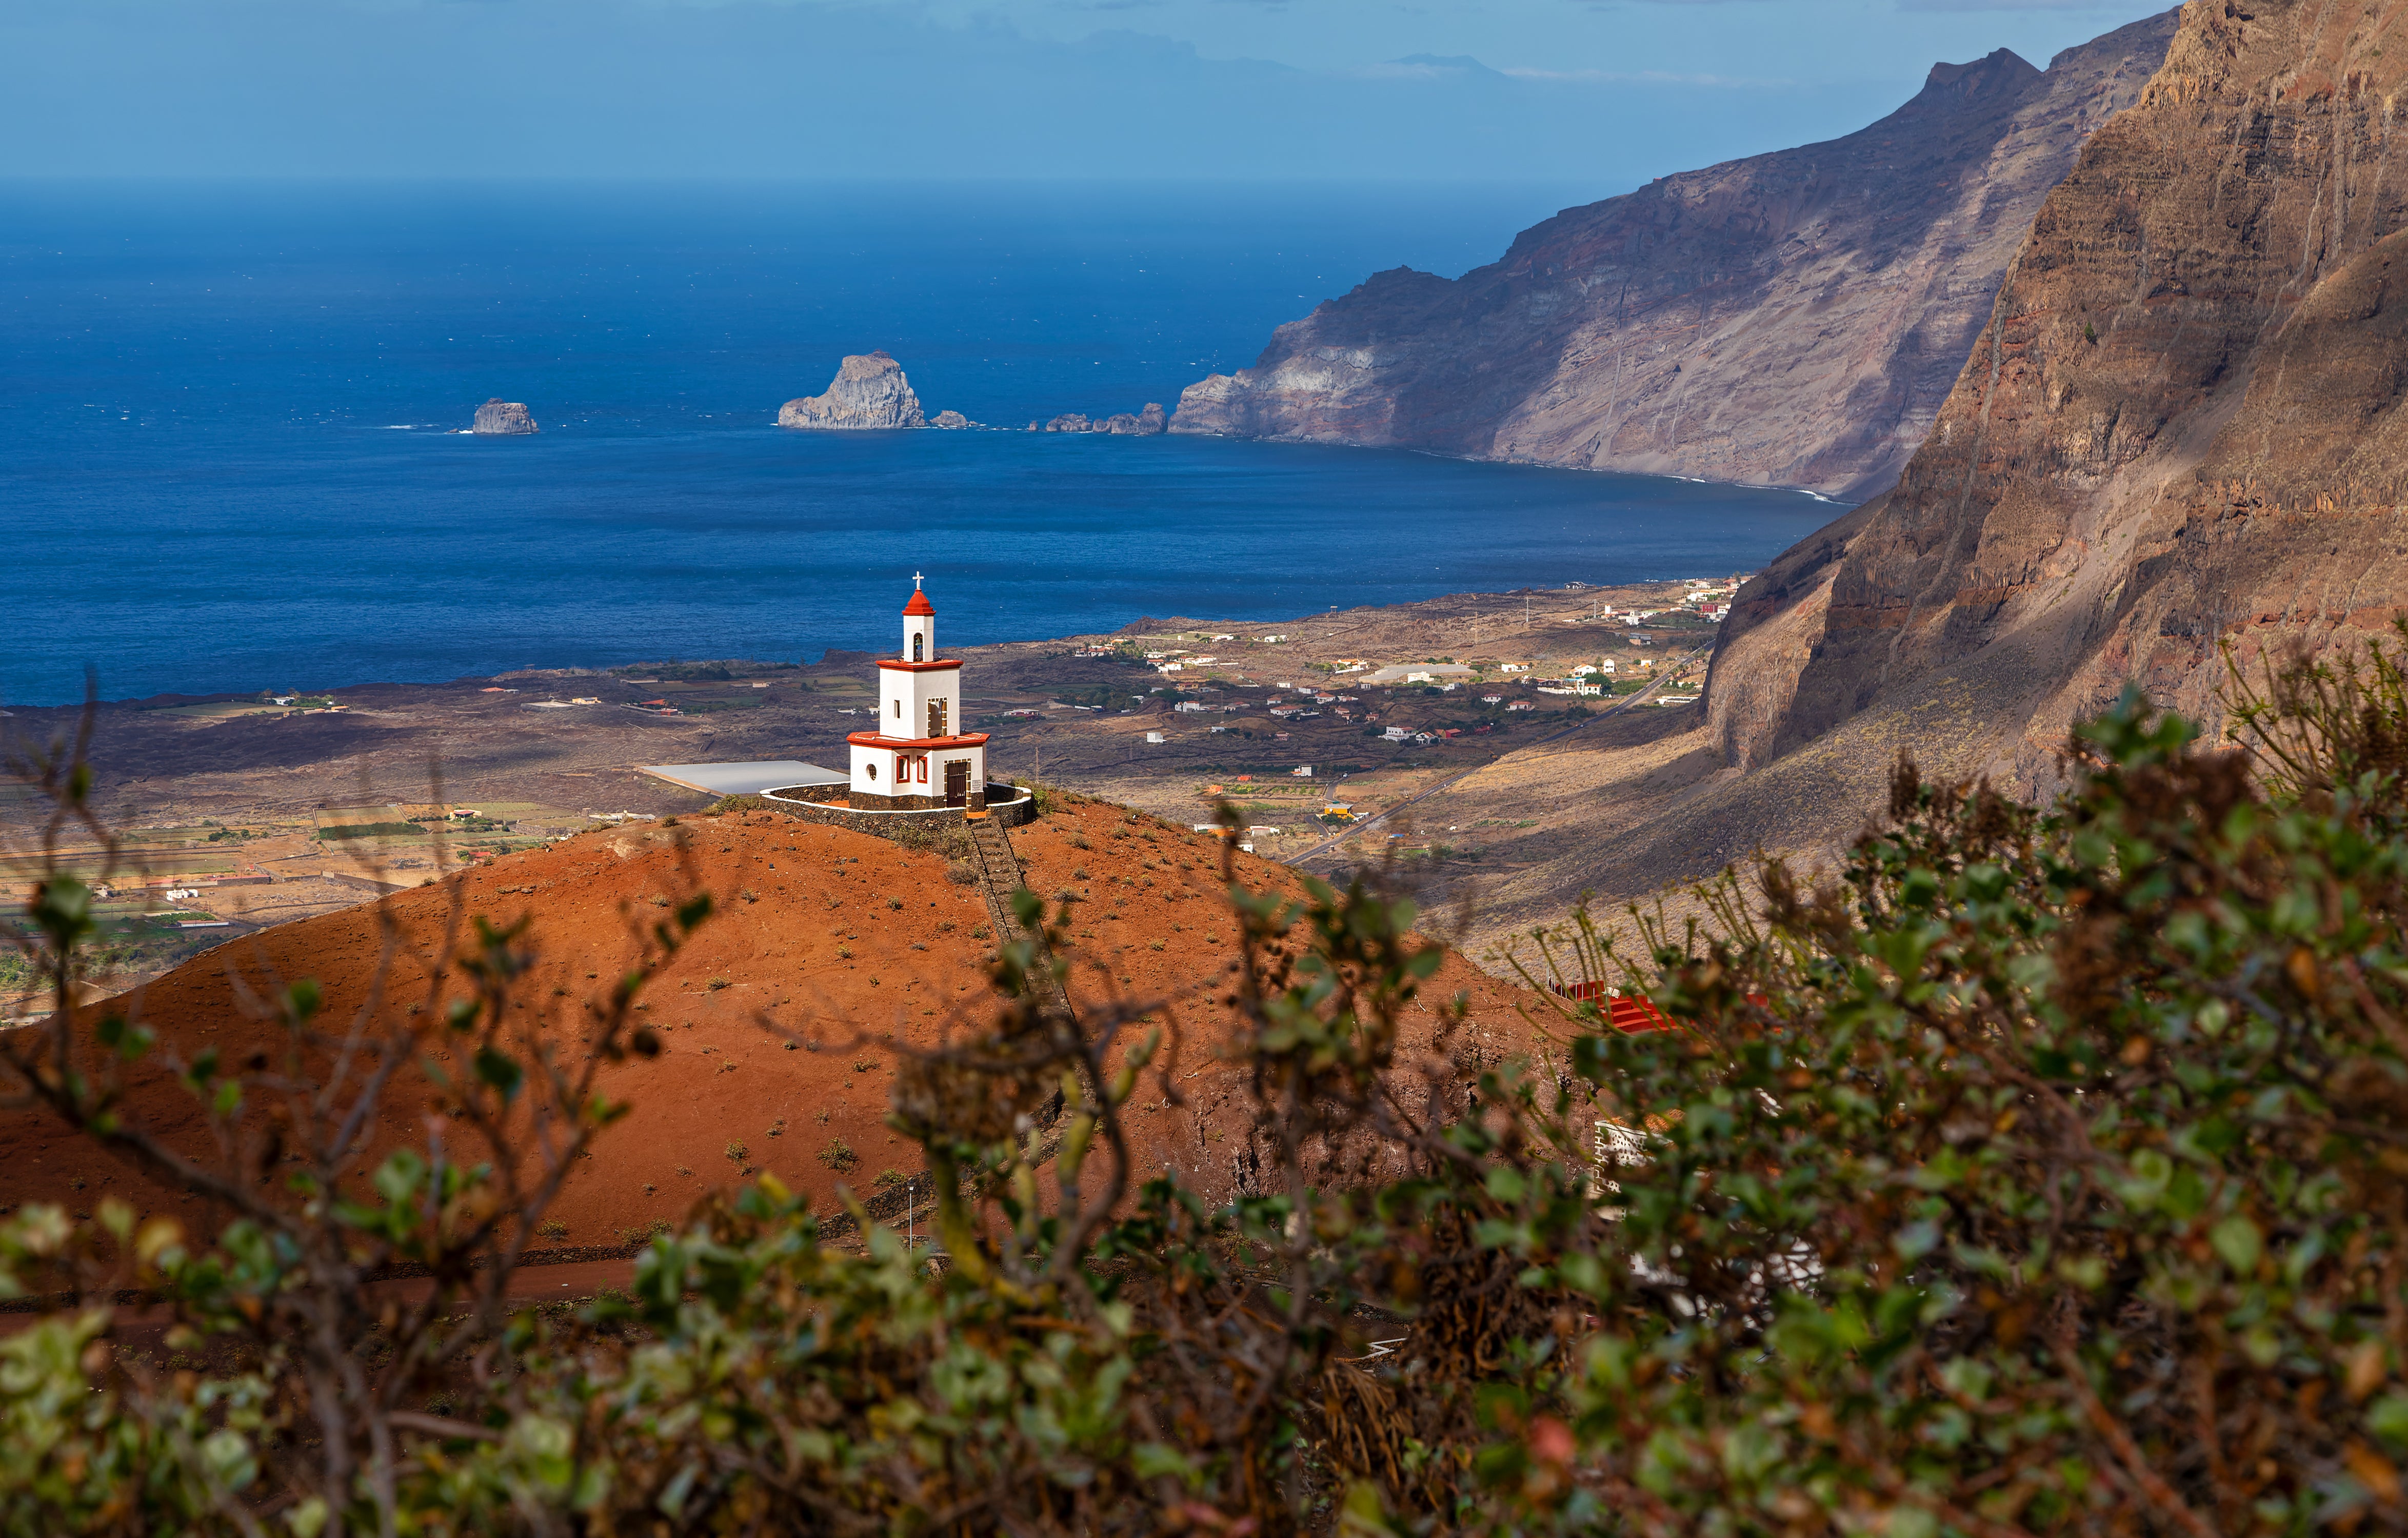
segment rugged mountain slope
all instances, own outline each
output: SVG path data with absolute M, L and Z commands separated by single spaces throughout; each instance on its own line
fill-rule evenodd
M 1281 328 L 1254 367 L 1189 386 L 1179 403 L 1173 432 L 1421 448 L 1460 455 L 1785 485 L 1861 496 L 1887 485 L 1928 430 L 1987 312 L 2000 278 L 2045 192 L 2065 175 L 2085 137 L 2131 101 L 2161 59 L 2173 24 L 2172 13 L 2133 23 L 2057 56 L 2044 74 L 2004 49 L 1969 65 L 1936 65 L 1921 93 L 1886 119 L 1842 138 L 1667 178 L 1629 194 L 1564 212 L 1519 236 L 1502 261 L 1451 280 L 1398 267 Z
M 267 1039 L 240 1004 L 241 985 L 308 975 L 323 985 L 329 1021 L 342 1021 L 369 996 L 380 952 L 380 911 L 394 919 L 401 940 L 380 1008 L 414 1013 L 452 909 L 505 922 L 527 915 L 538 957 L 523 998 L 552 1006 L 545 1039 L 573 1054 L 588 999 L 602 996 L 634 957 L 631 933 L 659 916 L 648 899 L 710 890 L 720 908 L 644 996 L 666 1051 L 605 1071 L 603 1092 L 633 1107 L 571 1178 L 553 1212 L 568 1246 L 609 1245 L 681 1215 L 704 1190 L 761 1168 L 826 1200 L 839 1176 L 865 1191 L 884 1167 L 916 1172 L 915 1151 L 884 1128 L 892 1058 L 886 1037 L 912 1046 L 993 1016 L 980 890 L 947 881 L 945 859 L 866 835 L 756 813 L 590 833 L 384 899 L 268 930 L 205 955 L 108 1007 L 132 1012 L 189 1057 L 208 1045 L 238 1062 Z M 1230 1179 L 1236 1068 L 1214 1057 L 1233 1017 L 1223 1001 L 1237 947 L 1217 873 L 1217 839 L 1084 802 L 1012 835 L 1033 888 L 1085 894 L 1069 986 L 1074 1004 L 1090 1013 L 1118 999 L 1145 1002 L 1174 1030 L 1184 1108 L 1140 1095 L 1131 1118 L 1140 1155 L 1217 1195 Z M 51 1200 L 86 1213 L 107 1194 L 207 1227 L 212 1216 L 103 1155 L 39 1112 L 0 1109 L 0 1207 Z M 1500 1049 L 1527 1040 L 1516 1007 L 1527 999 L 1451 954 L 1426 989 L 1433 1000 L 1469 995 L 1474 1030 Z M 201 1152 L 208 1136 L 182 1087 L 151 1071 L 137 1078 L 129 1103 L 177 1147 Z M 408 1072 L 388 1102 L 371 1167 L 394 1140 L 418 1140 L 430 1096 Z M 1296 874 L 1272 862 L 1240 855 L 1240 878 L 1259 889 L 1296 889 Z M 824 1041 L 826 1050 L 786 1050 L 781 1031 Z M 857 1162 L 827 1158 L 839 1142 Z
M 1718 649 L 1709 709 L 1724 757 L 1743 769 L 1874 731 L 1942 696 L 1979 701 L 1956 737 L 1959 756 L 2034 788 L 2047 783 L 2069 725 L 2136 678 L 2155 698 L 2213 720 L 2225 640 L 2245 659 L 2295 640 L 2318 648 L 2370 634 L 2408 602 L 2408 517 L 2401 505 L 2408 431 L 2398 407 L 2408 368 L 2408 146 L 2395 93 L 2408 71 L 2408 3 L 2336 7 L 2287 0 L 2191 0 L 2163 67 L 2134 108 L 2098 133 L 2042 207 L 1935 427 L 1893 492 L 1784 555 L 1741 595 Z

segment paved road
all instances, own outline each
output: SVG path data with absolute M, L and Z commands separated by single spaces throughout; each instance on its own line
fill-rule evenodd
M 1297 867 L 1330 852 L 1396 814 L 1451 787 L 1502 757 L 1503 754 L 1483 764 L 1474 766 L 1436 783 L 1403 801 L 1346 826 L 1336 836 L 1285 862 Z M 1650 698 L 1665 679 L 1653 679 L 1641 692 L 1621 698 L 1605 711 L 1584 717 L 1581 721 L 1531 743 L 1520 745 L 1511 751 L 1517 754 L 1556 742 L 1576 734 L 1588 726 L 1612 717 Z M 1699 654 L 1702 648 L 1684 654 L 1679 659 L 1683 664 Z

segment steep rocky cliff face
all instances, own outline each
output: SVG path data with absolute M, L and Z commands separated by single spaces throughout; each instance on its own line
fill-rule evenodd
M 919 428 L 926 425 L 924 410 L 898 362 L 882 349 L 867 355 L 846 355 L 827 391 L 819 395 L 790 400 L 781 407 L 778 420 L 781 426 L 812 429 Z
M 1934 425 L 1894 490 L 1784 555 L 1740 595 L 1718 648 L 1709 697 L 1713 740 L 1740 769 L 1823 757 L 1848 738 L 1914 740 L 1899 726 L 1936 700 L 1956 700 L 1962 762 L 2035 790 L 2050 783 L 2070 726 L 2135 679 L 2157 700 L 2215 723 L 2224 642 L 2246 664 L 2273 647 L 2344 645 L 2375 632 L 2408 602 L 2408 422 L 2399 410 L 2408 373 L 2408 2 L 2338 7 L 2290 0 L 2190 0 L 2163 66 L 2135 107 L 2098 132 L 2043 206 Z
M 1466 456 L 1807 487 L 1854 497 L 1885 487 L 1927 432 L 1989 309 L 1999 280 L 2040 202 L 2098 125 L 2129 104 L 2161 60 L 2174 23 L 2168 12 L 2059 54 L 2043 74 L 2006 50 L 1967 65 L 1936 65 L 1922 92 L 1891 116 L 1848 137 L 1666 178 L 1630 194 L 1564 212 L 1521 235 L 1501 261 L 1452 280 L 1399 267 L 1278 330 L 1254 367 L 1190 385 L 1178 403 L 1172 432 L 1422 448 Z

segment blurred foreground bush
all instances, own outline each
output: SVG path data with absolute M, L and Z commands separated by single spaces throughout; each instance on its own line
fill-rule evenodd
M 1646 993 L 1670 1028 L 1622 1035 L 1588 1001 L 1539 1018 L 1530 1056 L 1485 1062 L 1445 1006 L 1436 1036 L 1405 1028 L 1439 953 L 1412 935 L 1412 906 L 1367 884 L 1295 901 L 1230 888 L 1246 943 L 1231 1057 L 1246 1086 L 1238 1195 L 1218 1207 L 1132 1160 L 1122 1118 L 1136 1095 L 1178 1100 L 1173 1047 L 1142 1008 L 1070 1020 L 1031 979 L 1068 955 L 1068 925 L 1023 893 L 1023 937 L 1001 947 L 994 1018 L 898 1068 L 892 1123 L 925 1151 L 941 1259 L 871 1224 L 863 1254 L 823 1246 L 817 1217 L 772 1181 L 713 1200 L 642 1256 L 634 1290 L 571 1321 L 502 1316 L 461 1280 L 413 1358 L 373 1330 L 298 1344 L 257 1330 L 366 1264 L 539 1213 L 508 1159 L 338 1167 L 206 1248 L 107 1211 L 91 1229 L 29 1208 L 0 1234 L 18 1287 L 79 1275 L 87 1301 L 0 1341 L 0 1520 L 10 1531 L 1275 1533 L 1466 1531 L 1735 1534 L 2350 1533 L 2406 1529 L 2408 1283 L 2408 955 L 2402 945 L 2408 709 L 2398 670 L 2379 653 L 2358 669 L 2293 665 L 2232 702 L 2243 750 L 2210 753 L 2134 697 L 2082 730 L 2066 793 L 2041 810 L 1898 770 L 1887 818 L 1819 885 L 1767 862 L 1712 889 L 1713 924 L 1577 929 L 1541 948 L 1556 975 Z M 24 1094 L 113 1139 L 105 1084 L 79 1064 L 138 1052 L 132 1024 L 69 1027 L 64 1014 L 7 1048 Z M 99 1285 L 131 1276 L 177 1299 L 193 1345 L 243 1340 L 240 1370 L 165 1373 L 112 1354 Z M 608 1122 L 526 1038 L 498 1034 L 464 1095 L 501 1129 L 527 1092 L 559 1128 Z M 498 1018 L 522 936 L 465 947 L 466 1030 Z M 46 887 L 28 952 L 64 978 L 75 966 L 68 896 Z M 613 1004 L 590 1017 L 602 1041 L 629 1040 Z

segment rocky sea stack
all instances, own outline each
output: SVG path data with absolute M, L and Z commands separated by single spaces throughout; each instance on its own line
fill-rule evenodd
M 477 435 L 498 436 L 531 435 L 539 431 L 524 403 L 506 402 L 494 396 L 476 410 L 472 430 Z
M 868 354 L 845 356 L 833 381 L 824 395 L 789 400 L 780 410 L 778 422 L 783 427 L 834 430 L 918 428 L 927 425 L 924 410 L 898 362 L 882 349 Z
M 1064 413 L 1042 424 L 1042 431 L 1055 433 L 1092 433 L 1131 436 L 1152 436 L 1166 433 L 1168 425 L 1168 419 L 1161 403 L 1147 403 L 1140 413 L 1119 412 L 1110 416 L 1091 419 L 1082 413 Z M 1031 423 L 1032 430 L 1039 424 Z

